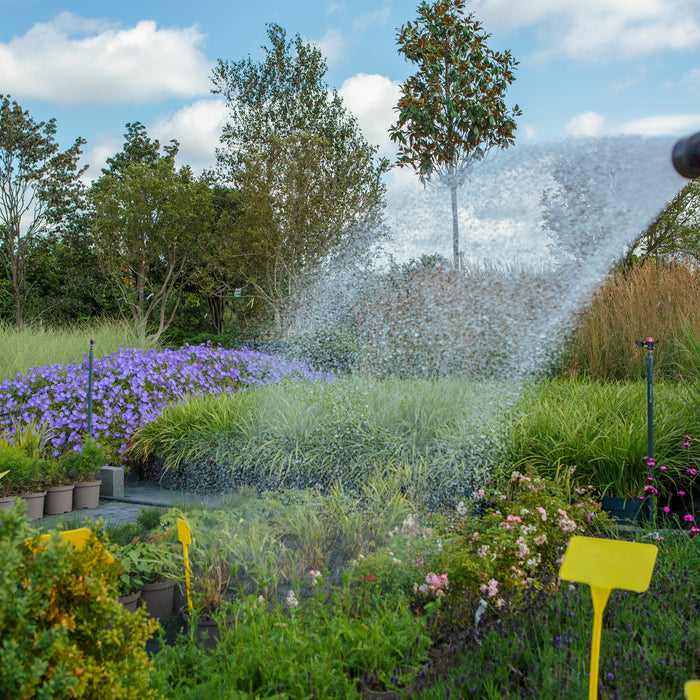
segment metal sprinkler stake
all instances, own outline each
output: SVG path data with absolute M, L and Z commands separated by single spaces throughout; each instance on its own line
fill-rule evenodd
M 88 370 L 88 393 L 87 400 L 88 398 L 87 415 L 87 425 L 88 437 L 92 437 L 92 393 L 93 371 L 93 349 L 95 341 L 92 337 L 90 340 Z
M 636 344 L 646 349 L 647 398 L 648 430 L 648 457 L 650 461 L 650 476 L 653 482 L 654 476 L 654 450 L 653 427 L 653 352 L 658 341 L 651 337 L 642 340 L 635 340 Z M 651 520 L 652 528 L 655 524 L 655 498 L 652 491 L 651 500 Z

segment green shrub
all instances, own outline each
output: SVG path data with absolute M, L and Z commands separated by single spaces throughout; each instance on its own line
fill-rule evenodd
M 288 606 L 269 605 L 254 594 L 235 602 L 227 610 L 233 621 L 214 650 L 209 654 L 190 637 L 181 640 L 177 646 L 163 649 L 154 659 L 158 689 L 171 700 L 202 698 L 302 697 L 335 698 L 361 697 L 357 684 L 365 684 L 379 690 L 401 687 L 416 676 L 425 658 L 430 641 L 423 631 L 424 623 L 412 615 L 402 595 L 381 593 L 369 584 L 335 590 L 327 596 L 317 587 L 317 595 L 300 601 L 290 595 Z
M 59 457 L 59 461 L 63 467 L 72 479 L 77 482 L 83 482 L 95 480 L 100 471 L 107 463 L 107 458 L 105 450 L 92 438 L 85 440 L 79 451 L 73 451 L 64 453 Z
M 580 486 L 595 485 L 602 494 L 637 497 L 643 495 L 648 471 L 644 458 L 648 451 L 646 384 L 642 381 L 604 384 L 593 381 L 552 380 L 540 383 L 524 396 L 515 414 L 507 444 L 505 462 L 517 468 L 529 468 L 547 479 Z M 667 467 L 664 471 L 657 470 L 657 486 L 664 497 L 671 496 L 689 484 L 688 451 L 683 445 L 693 422 L 692 413 L 676 385 L 658 383 L 655 389 L 654 421 L 655 425 L 655 454 L 658 464 Z
M 56 535 L 46 543 L 32 536 L 33 531 L 19 506 L 12 509 L 0 511 L 0 556 L 3 562 L 0 577 L 0 696 L 10 698 L 160 698 L 159 693 L 150 688 L 150 665 L 145 650 L 145 642 L 158 625 L 148 620 L 145 612 L 129 613 L 117 600 L 117 567 L 106 559 L 101 544 L 92 538 L 81 550 Z
M 357 338 L 351 326 L 347 324 L 337 323 L 317 325 L 313 330 L 294 336 L 287 345 L 288 352 L 291 356 L 308 363 L 320 370 L 336 372 L 350 372 L 357 364 L 358 349 Z
M 21 448 L 0 437 L 0 474 L 4 474 L 0 480 L 0 496 L 7 497 L 35 491 L 43 484 L 42 467 L 44 460 L 27 456 Z

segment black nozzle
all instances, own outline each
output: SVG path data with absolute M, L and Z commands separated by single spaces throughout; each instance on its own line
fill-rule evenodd
M 700 176 L 700 131 L 676 142 L 672 151 L 672 160 L 674 167 L 679 174 L 689 179 L 693 179 Z

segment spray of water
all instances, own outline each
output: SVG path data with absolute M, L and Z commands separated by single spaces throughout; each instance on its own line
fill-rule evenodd
M 475 380 L 475 399 L 465 406 L 465 431 L 483 437 L 521 394 L 523 383 L 550 368 L 579 311 L 634 240 L 685 183 L 671 165 L 672 138 L 613 137 L 521 146 L 500 153 L 480 164 L 461 191 L 460 228 L 464 270 L 456 271 L 440 262 L 450 260 L 451 216 L 448 191 L 421 187 L 417 180 L 399 172 L 389 191 L 385 222 L 390 235 L 370 265 L 352 250 L 313 281 L 297 313 L 295 327 L 300 330 L 341 325 L 352 330 L 356 341 L 355 369 L 377 377 L 467 377 Z

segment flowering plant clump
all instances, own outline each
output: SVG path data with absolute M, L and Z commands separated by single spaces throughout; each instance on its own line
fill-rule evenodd
M 450 585 L 448 596 L 460 597 L 467 593 L 500 607 L 504 605 L 504 593 L 522 591 L 526 588 L 553 585 L 567 544 L 571 536 L 588 532 L 596 521 L 605 521 L 607 516 L 600 511 L 600 505 L 592 496 L 592 487 L 576 489 L 577 502 L 570 502 L 562 489 L 552 482 L 515 471 L 503 487 L 481 489 L 472 496 L 479 506 L 480 515 L 472 514 L 463 502 L 454 514 L 446 517 L 437 529 L 444 538 L 440 560 L 443 570 L 449 571 Z
M 284 378 L 314 379 L 328 378 L 332 375 L 319 373 L 302 363 L 247 350 L 233 350 L 203 345 L 162 351 L 122 348 L 116 353 L 99 358 L 93 364 L 92 409 L 92 436 L 116 456 L 124 454 L 131 437 L 138 428 L 155 419 L 167 405 L 193 395 L 231 393 L 244 387 L 278 382 Z M 0 429 L 12 433 L 32 421 L 41 421 L 51 432 L 51 443 L 55 455 L 72 450 L 79 450 L 87 433 L 88 358 L 79 362 L 31 369 L 26 375 L 0 382 Z

